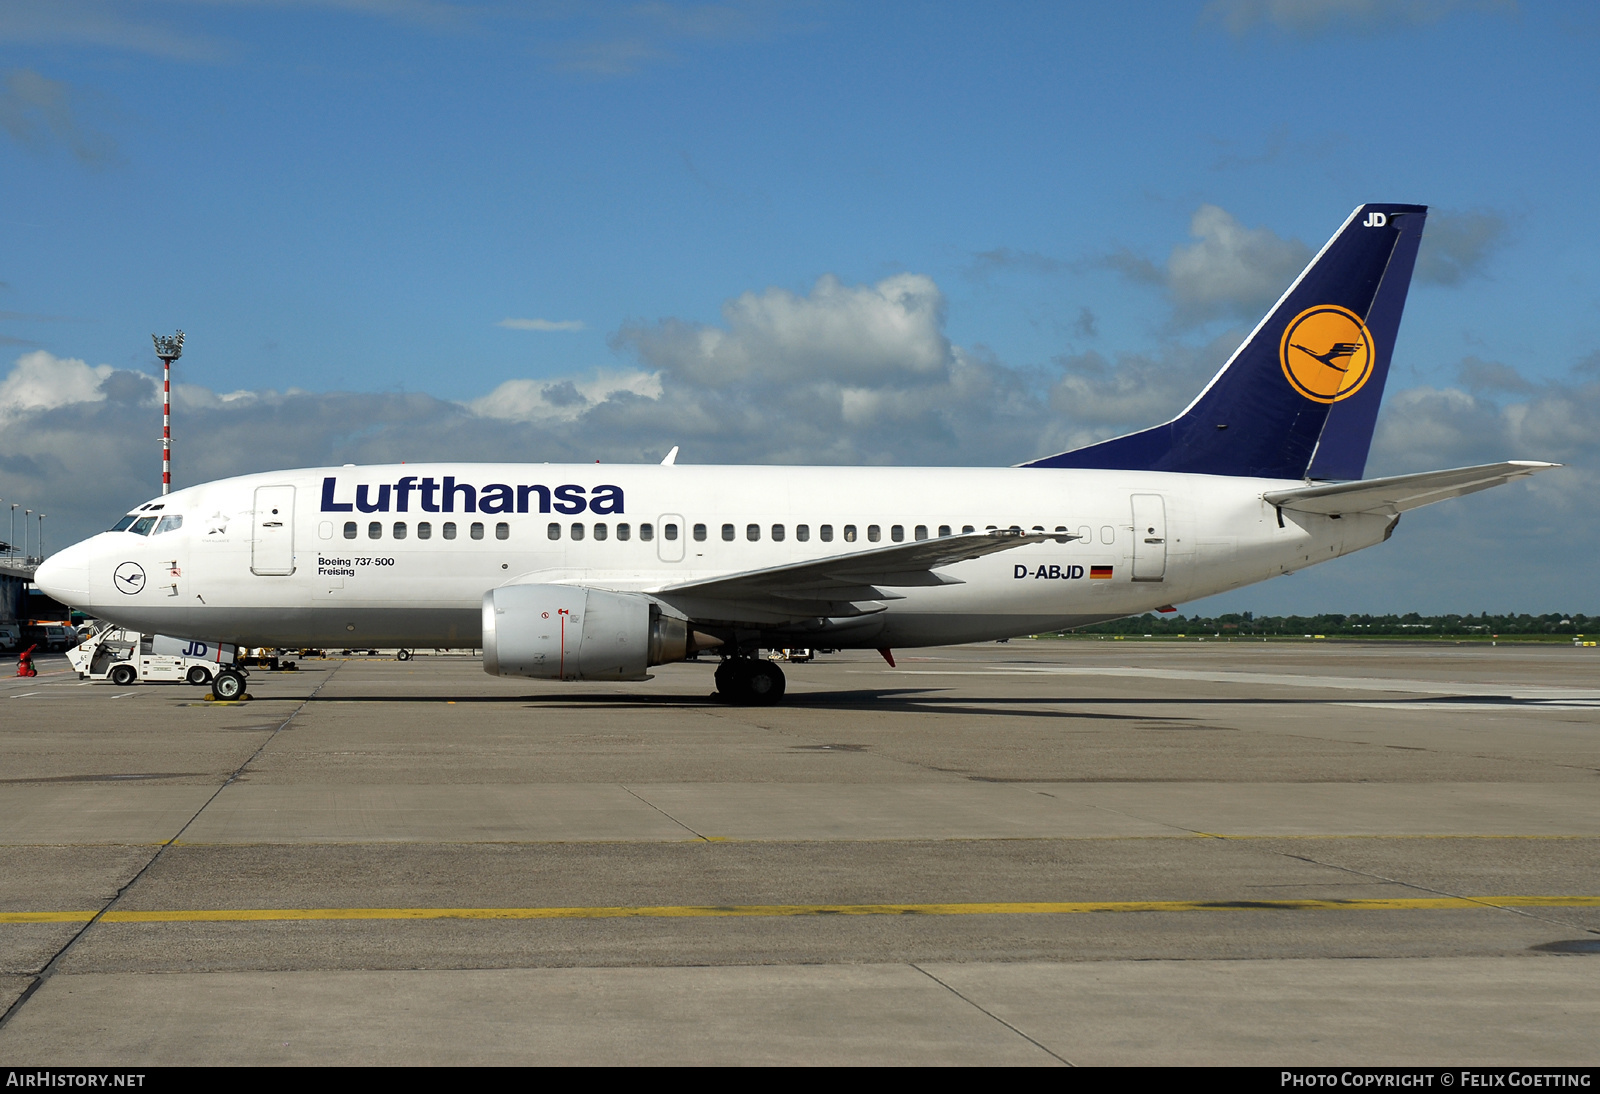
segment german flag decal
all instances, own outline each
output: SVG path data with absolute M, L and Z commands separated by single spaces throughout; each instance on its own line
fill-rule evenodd
M 1113 566 L 1090 566 L 1090 579 L 1112 579 L 1113 575 Z

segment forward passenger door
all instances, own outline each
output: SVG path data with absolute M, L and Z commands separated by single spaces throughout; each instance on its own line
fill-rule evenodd
M 286 576 L 294 573 L 294 516 L 295 486 L 264 486 L 256 488 L 253 517 L 251 569 L 254 574 L 265 576 Z

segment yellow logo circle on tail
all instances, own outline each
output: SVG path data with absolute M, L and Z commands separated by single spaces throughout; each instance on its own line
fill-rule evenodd
M 1306 309 L 1287 324 L 1280 347 L 1280 358 L 1284 374 L 1294 388 L 1307 398 L 1321 403 L 1330 404 L 1354 395 L 1371 376 L 1375 355 L 1372 335 L 1361 318 L 1347 308 L 1326 304 Z

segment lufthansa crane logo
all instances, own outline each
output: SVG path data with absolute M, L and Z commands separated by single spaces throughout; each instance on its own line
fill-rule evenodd
M 1362 319 L 1350 310 L 1326 303 L 1307 309 L 1293 319 L 1285 329 L 1280 348 L 1280 358 L 1285 376 L 1298 392 L 1316 402 L 1330 404 L 1354 395 L 1371 376 L 1375 354 L 1372 336 Z
M 137 563 L 130 561 L 118 565 L 114 572 L 114 583 L 117 589 L 126 594 L 136 594 L 142 590 L 146 581 L 146 574 L 142 567 Z

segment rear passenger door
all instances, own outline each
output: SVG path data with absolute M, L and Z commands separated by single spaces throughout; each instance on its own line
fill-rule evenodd
M 1133 581 L 1163 581 L 1167 560 L 1165 506 L 1163 496 L 1151 494 L 1136 494 L 1131 497 L 1133 526 Z

